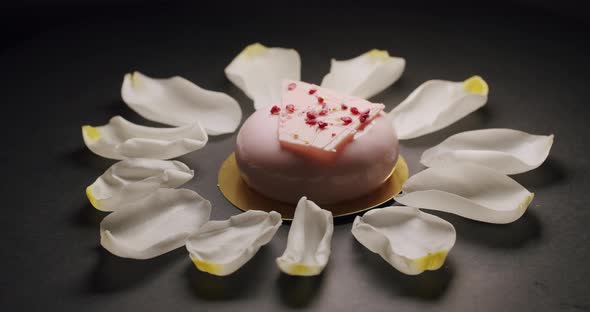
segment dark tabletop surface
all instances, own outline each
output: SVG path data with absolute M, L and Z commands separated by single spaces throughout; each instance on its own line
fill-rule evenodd
M 476 10 L 445 8 L 400 8 L 360 9 L 347 6 L 333 11 L 319 7 L 304 9 L 262 9 L 254 6 L 205 8 L 197 5 L 141 5 L 135 2 L 121 9 L 107 7 L 80 9 L 74 18 L 61 11 L 43 19 L 47 27 L 11 30 L 0 51 L 0 101 L 2 113 L 0 252 L 0 311 L 272 311 L 302 308 L 317 311 L 590 311 L 589 230 L 590 169 L 588 87 L 589 60 L 588 25 L 580 23 L 579 12 L 570 16 L 525 7 Z M 151 260 L 140 261 L 117 258 L 99 247 L 99 222 L 106 215 L 90 207 L 83 190 L 114 162 L 92 154 L 82 143 L 80 125 L 103 124 L 116 114 L 142 124 L 155 125 L 134 114 L 119 98 L 123 74 L 136 69 L 155 77 L 181 75 L 205 88 L 227 92 L 241 103 L 246 117 L 253 111 L 252 102 L 226 79 L 222 70 L 245 45 L 259 41 L 267 45 L 297 48 L 302 58 L 302 80 L 319 83 L 329 68 L 329 58 L 348 59 L 375 47 L 406 58 L 407 66 L 403 78 L 375 98 L 391 109 L 426 79 L 462 80 L 476 73 L 488 80 L 491 89 L 488 105 L 454 125 L 436 133 L 401 143 L 412 174 L 422 169 L 418 161 L 421 151 L 460 131 L 497 127 L 513 128 L 537 134 L 556 134 L 555 144 L 547 161 L 536 170 L 514 178 L 537 195 L 523 218 L 509 225 L 485 224 L 442 213 L 436 213 L 455 225 L 458 239 L 443 269 L 413 277 L 401 274 L 356 242 L 350 232 L 352 219 L 336 219 L 330 262 L 322 276 L 311 278 L 293 278 L 280 274 L 274 261 L 284 251 L 289 226 L 282 226 L 272 241 L 236 274 L 221 279 L 196 271 L 183 248 Z M 212 219 L 223 219 L 240 212 L 222 197 L 216 186 L 217 169 L 234 147 L 235 134 L 212 137 L 205 148 L 179 159 L 197 171 L 195 179 L 185 185 L 213 202 Z M 16 26 L 36 21 L 22 20 Z

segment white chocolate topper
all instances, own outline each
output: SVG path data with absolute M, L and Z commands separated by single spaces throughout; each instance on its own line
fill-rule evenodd
M 299 81 L 285 80 L 283 84 L 281 106 L 271 106 L 269 113 L 279 115 L 278 137 L 282 147 L 307 157 L 322 160 L 331 160 L 336 157 L 346 144 L 350 142 L 357 131 L 368 125 L 384 108 L 384 104 L 374 104 L 363 99 L 338 93 L 334 91 L 311 84 Z

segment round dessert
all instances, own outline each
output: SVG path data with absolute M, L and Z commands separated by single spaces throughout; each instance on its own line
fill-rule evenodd
M 235 155 L 242 178 L 251 188 L 265 196 L 282 202 L 296 203 L 303 195 L 320 204 L 331 204 L 356 198 L 366 195 L 375 190 L 390 176 L 398 158 L 398 141 L 391 120 L 382 111 L 383 105 L 370 103 L 364 100 L 338 97 L 331 93 L 326 102 L 322 98 L 317 110 L 310 113 L 309 105 L 288 104 L 292 101 L 300 103 L 303 96 L 314 92 L 326 94 L 328 91 L 313 85 L 297 82 L 299 88 L 305 88 L 295 98 L 283 96 L 281 105 L 258 110 L 245 121 L 238 134 Z M 381 106 L 381 109 L 366 109 L 365 113 L 356 111 L 355 107 L 361 107 L 359 101 Z M 316 148 L 321 140 L 320 134 L 329 139 L 324 140 L 328 149 Z M 306 134 L 313 133 L 314 142 L 306 141 Z M 326 109 L 334 113 L 321 115 L 322 109 Z M 349 120 L 356 117 L 355 121 L 357 125 Z M 330 106 L 330 100 L 337 101 Z M 342 101 L 354 104 L 349 106 Z M 292 87 L 294 82 L 289 82 Z

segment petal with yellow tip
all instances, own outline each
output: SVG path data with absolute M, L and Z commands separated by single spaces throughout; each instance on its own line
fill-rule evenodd
M 89 186 L 88 186 L 85 191 L 88 199 L 92 206 L 99 210 L 102 210 L 102 206 L 100 200 L 98 200 L 92 191 L 91 187 Z
M 394 57 L 390 56 L 388 51 L 374 49 L 352 59 L 340 61 L 332 59 L 330 72 L 324 77 L 321 86 L 327 88 L 351 95 L 367 99 L 386 89 L 400 78 L 405 68 L 405 59 L 400 57 Z
M 87 140 L 91 142 L 95 142 L 101 139 L 102 135 L 100 131 L 95 127 L 89 126 L 87 125 L 82 127 L 83 134 L 85 138 L 85 140 Z
M 259 43 L 255 43 L 246 47 L 241 53 L 237 55 L 225 69 L 225 73 L 228 79 L 245 93 L 248 97 L 254 101 L 254 106 L 256 110 L 260 109 L 269 105 L 280 104 L 282 80 L 300 80 L 301 62 L 299 54 L 296 50 L 274 47 L 267 47 Z
M 475 76 L 463 82 L 457 82 L 441 80 L 430 80 L 425 82 L 416 89 L 403 101 L 390 112 L 391 117 L 399 139 L 411 139 L 437 131 L 450 125 L 483 106 L 487 101 L 488 87 L 481 77 Z
M 483 222 L 502 224 L 513 222 L 519 219 L 525 212 L 535 194 L 530 192 L 521 185 L 503 173 L 483 166 L 466 162 L 460 163 L 446 164 L 429 168 L 414 175 L 407 180 L 402 187 L 402 193 L 394 197 L 397 202 L 409 206 L 452 213 L 467 218 Z
M 373 252 L 378 254 L 386 261 L 399 271 L 409 275 L 416 275 L 428 270 L 436 270 L 442 267 L 447 255 L 453 247 L 456 240 L 456 233 L 452 224 L 436 216 L 423 212 L 416 208 L 403 206 L 392 206 L 384 208 L 375 209 L 355 218 L 352 228 L 352 233 L 356 240 Z
M 482 130 L 468 131 L 453 135 L 437 145 L 424 151 L 421 158 L 421 163 L 429 167 L 464 162 L 474 163 L 494 169 L 505 174 L 517 174 L 532 170 L 540 166 L 548 156 L 553 143 L 554 136 L 533 135 L 521 131 L 509 129 L 484 129 Z
M 211 203 L 195 192 L 187 189 L 160 189 L 147 196 L 126 204 L 118 210 L 105 217 L 100 225 L 101 245 L 111 253 L 120 257 L 138 259 L 149 259 L 163 254 L 183 246 L 191 233 L 197 230 L 210 219 Z
M 245 264 L 256 254 L 260 247 L 268 243 L 272 238 L 282 223 L 281 215 L 273 210 L 269 213 L 255 210 L 249 211 L 233 216 L 226 220 L 220 221 L 209 221 L 190 236 L 186 243 L 186 247 L 193 262 L 197 269 L 214 275 L 223 276 L 233 273 Z
M 489 91 L 489 88 L 487 82 L 481 78 L 482 77 L 476 75 L 469 78 L 464 81 L 463 84 L 465 90 L 474 94 L 487 95 Z
M 178 157 L 204 147 L 208 139 L 207 134 L 199 123 L 173 128 L 159 128 L 142 126 L 134 124 L 119 116 L 115 116 L 110 120 L 108 124 L 96 127 L 88 126 L 83 126 L 82 131 L 84 142 L 89 149 L 96 154 L 106 158 L 115 159 L 137 158 L 168 159 Z
M 97 209 L 105 211 L 116 211 L 126 203 L 134 201 L 151 193 L 160 188 L 175 188 L 180 186 L 193 178 L 194 172 L 181 162 L 177 161 L 172 161 L 138 158 L 133 158 L 119 161 L 113 165 L 106 171 L 93 183 L 87 187 L 86 192 L 90 202 Z
M 177 76 L 165 79 L 154 79 L 137 72 L 125 74 L 121 90 L 121 94 L 124 101 L 128 106 L 146 119 L 174 126 L 182 126 L 199 122 L 210 136 L 234 132 L 240 124 L 242 113 L 241 109 L 236 100 L 224 93 L 206 90 L 181 77 Z
M 323 209 L 303 196 L 299 201 L 295 211 L 294 218 L 291 224 L 286 249 L 281 257 L 277 258 L 276 262 L 280 270 L 285 273 L 290 275 L 309 276 L 319 275 L 323 270 L 328 262 L 331 251 L 331 241 L 333 233 L 333 217 L 331 212 Z

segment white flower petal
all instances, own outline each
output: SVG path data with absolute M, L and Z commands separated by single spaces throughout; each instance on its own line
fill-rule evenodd
M 113 159 L 140 158 L 165 159 L 175 158 L 199 149 L 205 146 L 208 139 L 207 132 L 197 123 L 175 128 L 161 128 L 147 127 L 134 124 L 126 120 L 119 116 L 115 116 L 105 125 L 96 127 L 88 126 L 83 126 L 82 131 L 84 142 L 91 151 L 100 156 Z
M 405 67 L 405 59 L 397 57 L 391 57 L 387 51 L 374 49 L 355 58 L 342 61 L 332 59 L 330 72 L 323 79 L 321 86 L 327 88 L 351 95 L 367 99 L 377 94 L 385 89 L 399 79 L 403 72 Z
M 259 43 L 255 43 L 248 46 L 224 69 L 227 77 L 231 82 L 242 90 L 248 97 L 254 101 L 254 106 L 256 110 L 269 105 L 280 103 L 281 95 L 281 88 L 282 80 L 286 79 L 295 80 L 300 80 L 300 72 L 301 64 L 300 57 L 297 51 L 292 49 L 278 48 L 269 48 Z
M 353 236 L 363 245 L 373 252 L 378 254 L 400 272 L 410 275 L 416 275 L 428 270 L 436 270 L 442 267 L 448 253 L 454 245 L 456 238 L 456 233 L 452 224 L 436 216 L 422 212 L 416 208 L 400 206 L 393 206 L 379 209 L 374 209 L 366 213 L 362 217 L 357 216 L 354 221 L 352 229 Z
M 118 256 L 127 258 L 142 259 L 152 258 L 166 253 L 184 245 L 189 235 L 210 219 L 211 204 L 195 192 L 185 189 L 160 189 L 145 198 L 130 203 L 118 210 L 105 217 L 100 226 L 101 244 L 105 249 Z
M 276 262 L 281 271 L 290 275 L 311 276 L 318 275 L 323 271 L 328 261 L 331 250 L 331 241 L 334 227 L 332 213 L 329 211 L 322 209 L 313 202 L 308 200 L 305 196 L 299 200 L 289 232 L 287 246 L 285 251 L 281 257 L 277 258 Z
M 521 217 L 532 200 L 534 195 L 508 176 L 489 168 L 469 163 L 459 163 L 440 167 L 431 167 L 410 177 L 402 187 L 403 193 L 394 197 L 396 201 L 408 206 L 448 212 L 479 221 L 493 223 L 510 223 Z
M 128 106 L 146 119 L 174 126 L 182 126 L 199 122 L 210 136 L 234 132 L 240 124 L 242 112 L 238 102 L 225 93 L 206 90 L 179 76 L 166 79 L 154 79 L 137 72 L 125 75 L 121 91 L 122 98 Z
M 138 199 L 147 195 L 155 191 L 160 188 L 175 188 L 180 186 L 193 178 L 194 172 L 181 162 L 138 158 L 133 158 L 120 161 L 116 163 L 112 166 L 92 184 L 86 188 L 86 193 L 89 200 L 95 208 L 104 211 L 113 211 L 118 210 L 120 206 Z
M 226 220 L 220 221 L 210 221 L 204 225 L 197 231 L 191 235 L 186 243 L 186 247 L 195 266 L 200 270 L 214 275 L 223 276 L 231 274 L 240 268 L 254 256 L 260 247 L 268 243 L 272 238 L 282 223 L 281 215 L 273 210 L 269 213 L 261 211 L 249 210 L 249 211 L 233 216 Z
M 421 136 L 444 128 L 455 122 L 481 107 L 487 102 L 488 87 L 486 82 L 480 76 L 474 76 L 462 82 L 457 82 L 438 80 L 431 80 L 424 83 L 416 89 L 401 103 L 390 112 L 399 139 L 409 139 Z
M 509 129 L 486 129 L 484 130 L 468 131 L 451 136 L 438 145 L 427 150 L 422 154 L 421 163 L 429 167 L 446 165 L 459 162 L 470 162 L 491 168 L 506 174 L 515 174 L 525 172 L 539 167 L 547 158 L 553 143 L 553 135 L 545 136 L 529 134 L 525 132 Z

